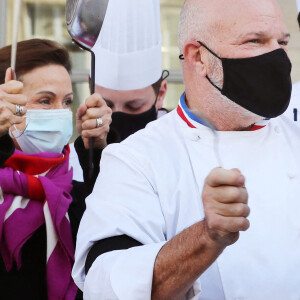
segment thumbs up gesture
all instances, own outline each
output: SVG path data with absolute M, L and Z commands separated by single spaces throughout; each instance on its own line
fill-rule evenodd
M 22 95 L 23 83 L 19 81 L 13 80 L 13 72 L 11 68 L 8 68 L 6 72 L 5 79 L 5 83 L 0 85 L 0 137 L 8 133 L 10 127 L 14 124 L 19 124 L 25 121 L 22 116 L 27 112 L 25 106 L 27 102 L 26 96 Z

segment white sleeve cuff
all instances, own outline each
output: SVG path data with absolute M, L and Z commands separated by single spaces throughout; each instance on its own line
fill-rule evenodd
M 84 288 L 84 299 L 89 300 L 108 299 L 112 300 L 116 299 L 123 300 L 144 300 L 151 299 L 153 273 L 155 261 L 159 251 L 166 242 L 159 242 L 161 243 L 150 244 L 123 250 L 114 251 L 103 254 L 96 259 L 89 271 L 85 279 Z

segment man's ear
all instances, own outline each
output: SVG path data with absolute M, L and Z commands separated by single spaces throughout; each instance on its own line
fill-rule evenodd
M 163 102 L 165 98 L 167 90 L 167 80 L 162 80 L 158 94 L 157 101 L 155 107 L 156 105 L 156 110 L 161 109 L 163 106 Z
M 204 64 L 205 58 L 202 54 L 201 48 L 202 48 L 200 44 L 199 43 L 195 41 L 191 41 L 186 44 L 183 51 L 184 63 L 190 64 L 191 66 L 192 64 L 195 69 L 195 71 L 200 75 L 198 76 L 206 77 L 207 73 L 207 69 L 205 63 Z

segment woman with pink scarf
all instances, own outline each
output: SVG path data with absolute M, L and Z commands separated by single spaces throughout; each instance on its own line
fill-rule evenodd
M 85 207 L 85 198 L 91 191 L 99 171 L 99 163 L 101 152 L 104 147 L 111 120 L 111 112 L 99 95 L 91 95 L 80 108 L 77 114 L 77 126 L 81 134 L 74 144 L 84 173 L 85 182 L 72 182 L 72 170 L 69 166 L 69 155 L 70 151 L 68 143 L 73 129 L 71 106 L 73 98 L 72 86 L 70 77 L 71 65 L 67 50 L 52 41 L 35 39 L 18 43 L 18 51 L 16 65 L 16 80 L 13 80 L 14 72 L 9 68 L 10 58 L 10 46 L 0 49 L 0 255 L 0 299 L 10 300 L 27 299 L 71 300 L 76 298 L 77 289 L 71 277 L 71 271 L 74 260 L 74 246 L 78 225 Z M 88 145 L 88 137 L 94 137 L 95 144 L 94 157 L 95 170 L 92 179 L 88 178 L 88 151 L 84 145 Z

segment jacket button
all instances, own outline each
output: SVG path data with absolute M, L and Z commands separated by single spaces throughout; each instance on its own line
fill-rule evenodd
M 200 140 L 200 136 L 199 135 L 195 133 L 195 135 L 194 133 L 191 137 L 191 140 L 196 142 Z
M 280 132 L 280 128 L 277 126 L 276 125 L 274 129 L 275 131 L 275 132 L 279 134 Z
M 296 174 L 292 172 L 288 172 L 287 175 L 289 179 L 293 179 L 297 177 L 297 175 Z

